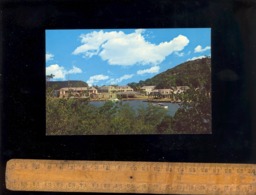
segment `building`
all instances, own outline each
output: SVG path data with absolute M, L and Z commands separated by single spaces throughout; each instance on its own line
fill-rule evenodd
M 115 93 L 117 90 L 115 86 L 110 86 L 112 85 L 108 86 L 103 86 L 99 88 L 98 92 L 101 93 Z
M 177 86 L 176 88 L 175 86 L 174 94 L 178 94 L 183 93 L 189 89 L 191 89 L 187 86 Z
M 119 92 L 130 92 L 135 91 L 129 86 L 116 86 L 116 91 Z
M 187 86 L 175 86 L 177 87 L 172 87 L 168 89 L 153 89 L 150 93 L 149 95 L 153 97 L 160 98 L 168 98 L 175 99 L 175 95 L 177 94 L 181 94 L 185 92 L 189 89 L 191 89 Z
M 59 91 L 59 96 L 60 98 L 71 97 L 84 98 L 88 97 L 92 94 L 98 94 L 98 92 L 96 88 L 92 87 L 64 87 L 66 88 L 61 88 Z
M 147 95 L 149 95 L 155 88 L 155 86 L 144 86 L 141 88 L 142 92 L 143 92 Z
M 140 93 L 133 91 L 126 91 L 124 92 L 118 92 L 117 95 L 119 98 L 134 98 L 139 95 L 140 95 Z
M 98 94 L 98 90 L 97 89 L 93 87 L 89 87 L 89 94 Z
M 173 88 L 169 88 L 171 89 L 158 89 L 158 91 L 160 94 L 165 96 L 166 94 L 167 96 L 173 93 L 174 92 Z

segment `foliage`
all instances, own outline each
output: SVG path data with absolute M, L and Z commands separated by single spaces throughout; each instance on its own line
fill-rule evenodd
M 45 76 L 47 77 L 47 82 L 46 87 L 54 87 L 55 91 L 56 90 L 66 87 L 88 87 L 88 84 L 82 81 L 77 81 L 73 80 L 69 81 L 52 81 L 48 80 L 54 77 L 49 77 L 52 75 L 50 75 Z
M 80 135 L 123 134 L 150 134 L 169 133 L 171 132 L 171 128 L 170 124 L 166 125 L 169 121 L 170 117 L 167 115 L 167 111 L 165 109 L 154 106 L 150 104 L 146 107 L 141 107 L 135 110 L 126 103 L 116 103 L 108 101 L 101 107 L 96 107 L 90 104 L 86 100 L 70 98 L 72 99 L 62 99 L 51 97 L 47 97 L 46 102 L 46 119 L 47 135 Z
M 203 134 L 207 134 L 211 133 L 211 97 L 207 89 L 202 89 L 198 90 L 190 89 L 181 97 L 182 101 L 180 109 L 177 111 L 173 119 L 173 129 L 175 133 L 180 133 L 193 134 L 198 133 Z
M 54 78 L 55 75 L 51 74 L 50 75 L 46 75 L 46 81 L 49 81 Z
M 193 88 L 205 87 L 210 90 L 210 86 L 211 82 L 210 83 L 211 75 L 211 58 L 207 57 L 206 58 L 189 61 L 181 64 L 173 68 L 167 70 L 151 78 L 144 81 L 140 81 L 137 83 L 129 83 L 128 85 L 132 87 L 134 89 L 147 85 L 155 85 L 157 89 L 169 88 L 175 86 L 189 86 Z
M 167 134 L 171 133 L 180 134 L 198 134 L 211 133 L 211 98 L 209 93 L 205 89 L 197 90 L 191 89 L 178 97 L 183 100 L 179 108 L 174 117 L 169 116 L 165 109 L 155 106 L 149 103 L 148 106 L 140 106 L 137 110 L 134 109 L 126 103 L 116 103 L 108 101 L 101 107 L 92 106 L 86 99 L 77 99 L 73 98 L 65 99 L 56 98 L 49 95 L 46 99 L 46 119 L 47 135 L 75 135 L 128 134 Z

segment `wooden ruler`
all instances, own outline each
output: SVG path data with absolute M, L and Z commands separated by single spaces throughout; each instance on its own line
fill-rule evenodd
M 53 160 L 26 160 L 16 159 L 8 161 L 6 169 L 6 185 L 7 189 L 17 191 L 43 191 L 66 192 L 97 192 L 120 193 L 141 193 L 164 194 L 233 194 L 238 195 L 247 194 L 256 195 L 256 164 L 236 164 L 192 163 L 173 163 L 151 162 L 126 162 L 104 161 L 75 161 Z

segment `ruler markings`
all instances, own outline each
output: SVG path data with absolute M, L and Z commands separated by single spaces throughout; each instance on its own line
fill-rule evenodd
M 156 184 L 150 185 L 146 183 L 138 184 L 123 183 L 121 184 L 113 183 L 81 182 L 80 183 L 74 182 L 62 182 L 62 181 L 58 183 L 44 182 L 27 182 L 19 184 L 18 189 L 22 188 L 25 191 L 38 191 L 39 188 L 41 192 L 42 191 L 56 191 L 56 188 L 58 188 L 58 191 L 81 192 L 87 191 L 92 192 L 131 192 L 133 191 L 139 193 L 157 193 L 162 194 L 175 193 L 198 194 L 210 194 L 219 193 L 223 194 L 225 193 L 229 194 L 236 191 L 236 194 L 256 194 L 251 185 L 242 185 L 238 187 L 234 185 L 233 186 L 227 185 L 199 185 L 183 184 L 177 185 L 179 184 L 173 185 L 172 184 L 166 185 L 160 185 L 160 186 Z
M 256 165 L 238 164 L 177 163 L 163 163 L 141 162 L 121 162 L 99 161 L 65 161 L 43 160 L 12 160 L 7 163 L 6 178 L 7 188 L 11 190 L 38 191 L 97 192 L 120 192 L 153 193 L 166 194 L 170 193 L 189 194 L 256 194 Z
M 203 163 L 159 163 L 163 165 L 156 165 L 148 163 L 140 163 L 136 162 L 132 163 L 125 163 L 121 165 L 118 164 L 124 162 L 110 162 L 106 161 L 103 163 L 98 164 L 93 161 L 86 161 L 68 162 L 64 163 L 60 161 L 56 162 L 46 161 L 45 163 L 42 159 L 42 162 L 38 163 L 37 160 L 31 160 L 31 163 L 27 164 L 27 160 L 19 160 L 19 163 L 13 162 L 13 164 L 10 160 L 11 165 L 7 168 L 12 169 L 33 170 L 40 169 L 46 169 L 47 171 L 56 170 L 56 168 L 62 170 L 62 169 L 74 171 L 75 170 L 84 170 L 107 171 L 118 171 L 127 170 L 128 167 L 132 171 L 141 172 L 139 171 L 146 172 L 150 171 L 153 172 L 162 172 L 166 173 L 167 172 L 188 173 L 192 174 L 194 172 L 208 175 L 209 173 L 218 174 L 223 174 L 223 173 L 227 174 L 235 172 L 243 174 L 252 174 L 256 175 L 256 170 L 255 165 L 237 164 L 232 164 L 232 167 L 230 169 L 230 164 L 221 164 L 221 168 L 218 163 L 217 165 L 213 164 L 208 165 L 208 166 Z M 191 167 L 188 165 L 193 165 Z

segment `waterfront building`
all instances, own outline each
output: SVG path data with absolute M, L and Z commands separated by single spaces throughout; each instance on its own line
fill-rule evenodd
M 146 93 L 145 94 L 145 95 L 149 95 L 155 88 L 155 86 L 144 86 L 141 88 L 142 92 Z
M 59 91 L 59 96 L 60 98 L 71 97 L 83 98 L 88 97 L 93 94 L 98 94 L 98 92 L 96 88 L 92 87 L 64 87 L 66 88 L 61 88 Z

